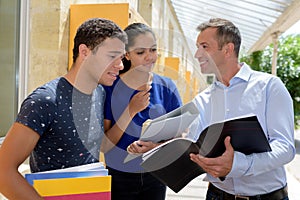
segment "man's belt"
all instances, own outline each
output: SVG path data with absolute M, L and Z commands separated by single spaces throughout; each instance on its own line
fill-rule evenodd
M 214 186 L 213 184 L 209 183 L 209 185 L 208 190 L 219 195 L 219 196 L 223 196 L 223 199 L 226 200 L 280 200 L 288 196 L 287 187 L 287 186 L 284 187 L 275 191 L 265 194 L 258 195 L 252 196 L 248 196 L 234 195 L 226 192 Z

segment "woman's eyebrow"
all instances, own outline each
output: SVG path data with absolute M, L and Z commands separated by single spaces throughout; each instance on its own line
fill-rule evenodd
M 150 47 L 137 47 L 132 50 L 143 50 L 153 48 L 158 46 L 156 44 Z

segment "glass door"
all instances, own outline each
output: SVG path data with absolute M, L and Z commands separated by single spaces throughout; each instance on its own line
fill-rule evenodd
M 15 119 L 18 107 L 18 75 L 19 67 L 18 69 L 19 61 L 19 29 L 20 25 L 19 20 L 19 16 L 20 0 L 0 0 L 0 91 L 1 95 L 0 102 L 0 137 L 5 136 L 10 126 L 11 126 Z

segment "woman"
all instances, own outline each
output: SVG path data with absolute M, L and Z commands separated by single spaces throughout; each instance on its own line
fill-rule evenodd
M 140 23 L 134 23 L 125 28 L 128 38 L 128 43 L 125 48 L 126 50 L 125 58 L 123 60 L 124 70 L 111 87 L 105 87 L 106 95 L 104 125 L 106 137 L 104 150 L 106 163 L 112 178 L 112 200 L 127 200 L 141 199 L 145 200 L 149 199 L 161 200 L 165 199 L 166 187 L 148 173 L 144 173 L 142 168 L 140 167 L 141 157 L 138 157 L 127 162 L 125 159 L 128 155 L 127 149 L 133 152 L 143 153 L 157 146 L 158 144 L 138 140 L 140 136 L 143 122 L 149 119 L 153 119 L 171 111 L 181 106 L 181 100 L 177 88 L 171 79 L 156 74 L 152 72 L 154 66 L 158 57 L 156 39 L 152 30 L 144 24 Z

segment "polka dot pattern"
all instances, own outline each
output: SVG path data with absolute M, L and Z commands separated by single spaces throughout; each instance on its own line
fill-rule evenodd
M 90 163 L 98 161 L 101 141 L 104 133 L 103 120 L 103 106 L 105 95 L 103 87 L 99 85 L 94 91 L 92 95 L 87 95 L 82 93 L 76 89 L 68 82 L 63 78 L 58 78 L 37 89 L 25 99 L 22 105 L 16 121 L 29 127 L 40 135 L 40 139 L 30 157 L 30 166 L 32 172 L 36 172 L 69 167 Z

